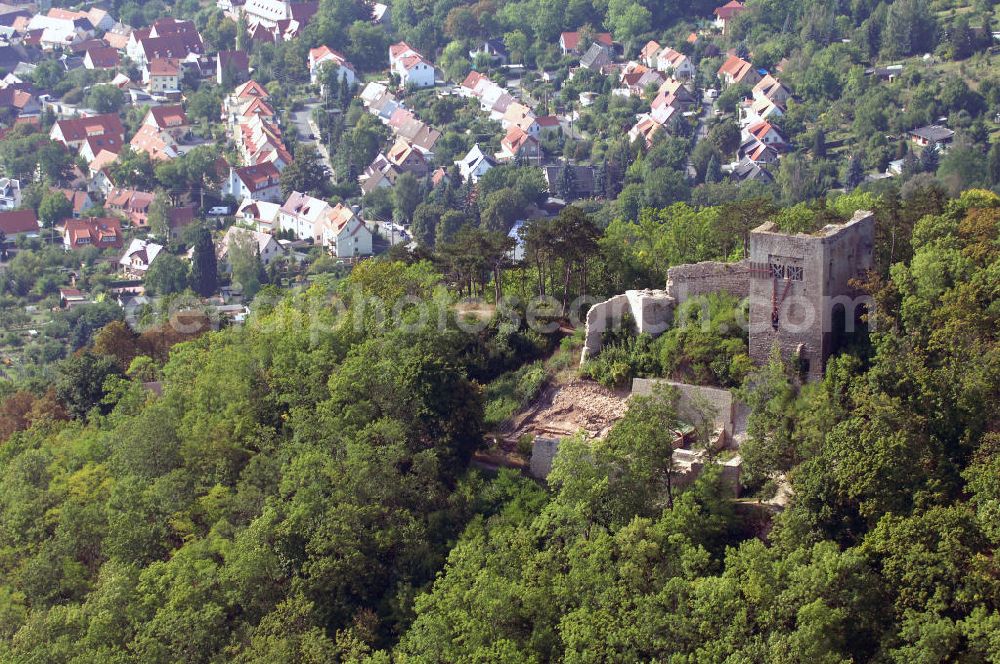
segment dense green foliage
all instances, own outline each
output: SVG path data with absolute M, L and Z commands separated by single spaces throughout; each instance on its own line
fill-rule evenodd
M 748 490 L 770 485 L 783 472 L 795 494 L 777 516 L 732 503 L 714 465 L 686 490 L 668 454 L 678 422 L 667 399 L 637 399 L 603 442 L 569 438 L 560 447 L 548 491 L 506 473 L 488 482 L 466 469 L 485 422 L 499 423 L 538 391 L 547 374 L 540 363 L 518 365 L 546 350 L 544 340 L 508 322 L 462 332 L 430 265 L 371 261 L 358 266 L 340 288 L 318 283 L 296 295 L 261 305 L 245 326 L 206 334 L 167 350 L 153 330 L 137 337 L 119 322 L 101 329 L 89 354 L 64 362 L 49 395 L 18 392 L 3 399 L 6 443 L 0 448 L 3 659 L 14 661 L 429 661 L 724 661 L 733 656 L 753 661 L 990 661 L 1000 634 L 1000 572 L 997 567 L 1000 444 L 997 439 L 1000 197 L 975 190 L 920 217 L 905 255 L 867 284 L 880 305 L 869 351 L 832 360 L 824 381 L 804 386 L 780 360 L 752 372 L 745 360 L 745 341 L 729 332 L 737 304 L 724 296 L 680 310 L 685 324 L 656 339 L 620 337 L 658 370 L 691 380 L 743 385 L 752 413 L 743 450 Z M 393 326 L 365 306 L 373 295 L 391 302 L 407 294 L 433 303 L 429 320 L 446 320 L 446 328 Z M 903 223 L 914 210 L 881 205 L 878 226 Z M 784 210 L 783 223 L 802 224 L 816 211 Z M 766 542 L 752 537 L 769 517 L 774 525 Z M 140 383 L 160 378 L 163 395 L 154 397 Z M 338 292 L 347 311 L 336 317 Z

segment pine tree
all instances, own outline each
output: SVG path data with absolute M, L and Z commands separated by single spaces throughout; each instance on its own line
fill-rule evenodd
M 576 190 L 576 179 L 575 168 L 569 164 L 564 164 L 559 171 L 555 185 L 556 192 L 559 197 L 568 202 L 575 198 Z
M 826 140 L 825 131 L 821 128 L 817 128 L 814 133 L 813 138 L 813 145 L 812 152 L 814 157 L 818 159 L 822 159 L 826 157 Z
M 714 153 L 710 158 L 707 164 L 704 181 L 707 183 L 717 183 L 722 181 L 722 171 L 717 157 Z
M 593 194 L 596 199 L 606 199 L 606 180 L 607 176 L 605 163 L 600 161 L 594 168 L 593 180 L 594 182 L 594 189 Z
M 993 143 L 989 151 L 988 158 L 988 168 L 990 183 L 994 185 L 1000 184 L 1000 143 Z
M 199 230 L 193 252 L 193 256 L 190 276 L 191 286 L 194 291 L 203 297 L 209 297 L 215 293 L 218 285 L 217 264 L 215 249 L 210 232 L 203 227 Z
M 848 190 L 852 190 L 861 184 L 864 178 L 864 171 L 860 160 L 856 155 L 852 155 L 849 160 L 845 174 L 844 181 L 845 186 Z
M 920 156 L 920 171 L 932 174 L 936 173 L 940 162 L 939 151 L 936 144 L 929 144 L 922 152 Z

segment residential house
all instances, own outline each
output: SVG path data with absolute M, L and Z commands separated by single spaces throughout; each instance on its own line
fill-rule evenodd
M 314 1 L 308 2 L 292 2 L 288 0 L 246 0 L 242 5 L 242 12 L 248 23 L 251 37 L 260 40 L 275 42 L 283 40 L 287 41 L 296 37 L 317 12 L 319 3 Z
M 10 85 L 0 90 L 0 107 L 10 110 L 15 118 L 15 124 L 24 121 L 28 118 L 40 115 L 42 108 L 41 102 L 34 93 L 18 85 Z
M 37 33 L 37 44 L 47 51 L 58 49 L 67 49 L 74 44 L 95 37 L 95 28 L 85 16 L 78 15 L 74 17 L 58 14 L 50 15 L 37 14 L 30 19 L 26 27 L 26 33 Z
M 132 227 L 143 228 L 148 227 L 148 217 L 150 208 L 155 199 L 155 195 L 151 192 L 147 192 L 131 189 L 122 189 L 114 188 L 109 191 L 105 201 L 105 209 L 117 212 L 126 218 Z
M 501 141 L 501 152 L 497 154 L 497 160 L 502 161 L 522 160 L 528 162 L 541 160 L 541 148 L 538 139 L 525 132 L 518 127 L 514 126 L 509 129 L 507 133 Z
M 101 150 L 95 158 L 88 163 L 88 173 L 90 177 L 90 181 L 88 184 L 88 190 L 92 192 L 99 192 L 105 195 L 115 186 L 110 180 L 108 167 L 117 160 L 118 154 L 109 150 Z
M 599 72 L 604 71 L 611 65 L 612 61 L 609 50 L 599 43 L 594 42 L 580 58 L 580 66 L 581 68 Z
M 223 186 L 222 191 L 224 195 L 231 195 L 239 200 L 248 199 L 270 201 L 277 201 L 281 199 L 280 180 L 280 172 L 276 166 L 268 161 L 258 164 L 236 168 L 230 167 L 229 176 Z
M 119 147 L 124 133 L 124 128 L 118 115 L 114 113 L 60 120 L 56 121 L 50 131 L 50 139 L 74 150 L 79 150 L 84 144 L 88 138 L 99 137 L 117 137 Z
M 31 208 L 23 210 L 8 210 L 0 211 L 0 233 L 2 233 L 8 242 L 12 241 L 21 236 L 36 234 L 39 232 L 40 226 L 34 211 Z
M 123 239 L 121 227 L 119 220 L 112 217 L 92 217 L 80 219 L 68 219 L 63 222 L 63 241 L 65 250 L 77 250 L 92 246 L 100 249 L 113 248 L 121 248 L 123 244 Z
M 354 258 L 362 256 L 370 256 L 373 251 L 372 245 L 373 235 L 366 225 L 352 209 L 342 203 L 339 203 L 323 215 L 314 227 L 314 240 L 320 245 L 328 248 L 336 258 Z
M 561 32 L 559 40 L 559 45 L 563 55 L 567 55 L 573 53 L 579 54 L 583 52 L 582 46 L 583 42 L 582 38 L 584 34 L 579 31 Z M 597 33 L 592 35 L 593 39 L 593 43 L 597 43 L 610 54 L 613 48 L 613 40 L 610 33 Z
M 359 177 L 359 184 L 363 195 L 368 194 L 380 188 L 392 188 L 396 180 L 402 172 L 387 160 L 384 155 L 380 154 L 375 159 L 365 170 Z
M 769 74 L 765 74 L 761 79 L 753 88 L 752 93 L 755 99 L 765 98 L 779 106 L 784 107 L 791 96 L 791 91 L 777 78 Z
M 348 86 L 353 86 L 357 79 L 355 68 L 342 53 L 326 46 L 322 46 L 309 50 L 308 61 L 310 76 L 310 83 L 317 84 L 322 66 L 336 66 L 338 81 L 346 79 Z
M 416 55 L 419 57 L 420 53 L 408 45 L 405 41 L 402 41 L 389 46 L 389 58 L 390 70 L 395 71 L 397 66 L 404 58 Z
M 300 192 L 293 192 L 281 207 L 278 214 L 278 221 L 281 231 L 290 232 L 298 239 L 308 239 L 313 238 L 313 233 L 316 222 L 331 209 L 328 203 Z
M 534 123 L 538 129 L 538 135 L 543 138 L 550 135 L 560 133 L 562 126 L 559 116 L 551 115 L 539 116 L 534 118 Z
M 206 51 L 200 34 L 192 21 L 169 18 L 160 18 L 149 27 L 131 31 L 125 50 L 128 57 L 141 67 L 154 59 L 165 59 L 186 60 L 191 57 L 202 56 Z
M 527 133 L 537 136 L 539 131 L 534 112 L 527 106 L 518 102 L 513 102 L 507 108 L 501 120 L 501 125 L 503 129 L 508 129 L 513 126 L 519 127 Z
M 119 260 L 119 264 L 126 276 L 138 279 L 143 279 L 153 262 L 164 249 L 162 245 L 140 239 L 133 239 L 123 255 Z
M 176 142 L 171 134 L 165 131 L 161 131 L 152 125 L 143 124 L 131 140 L 130 145 L 134 151 L 147 153 L 155 161 L 166 161 L 176 158 L 179 154 Z
M 756 140 L 751 137 L 742 143 L 739 149 L 739 155 L 744 158 L 758 165 L 770 164 L 777 162 L 780 156 L 775 146 Z
M 757 181 L 765 183 L 774 183 L 774 176 L 764 167 L 755 163 L 747 158 L 743 158 L 732 170 L 730 175 L 733 180 L 739 183 L 750 181 Z
M 237 219 L 245 223 L 252 224 L 257 232 L 274 233 L 280 230 L 278 218 L 281 207 L 279 203 L 264 201 L 255 201 L 250 198 L 242 202 L 236 214 Z
M 173 58 L 153 58 L 147 62 L 143 69 L 143 82 L 151 94 L 163 94 L 180 91 L 180 82 L 183 72 L 180 60 Z
M 0 210 L 12 210 L 20 207 L 22 199 L 20 181 L 17 179 L 4 177 L 0 179 Z
M 940 125 L 930 125 L 910 130 L 909 135 L 914 143 L 921 146 L 938 145 L 946 145 L 952 141 L 955 133 L 954 131 Z
M 411 55 L 401 59 L 394 72 L 399 76 L 401 87 L 423 88 L 435 86 L 435 69 L 433 64 L 420 55 Z
M 429 171 L 429 164 L 426 158 L 422 152 L 410 143 L 400 137 L 386 153 L 387 160 L 403 172 L 413 173 L 416 177 L 421 178 L 425 176 Z
M 196 208 L 193 206 L 182 206 L 178 207 L 173 207 L 168 211 L 169 241 L 175 241 L 179 240 L 185 228 L 194 223 L 196 216 Z
M 72 206 L 72 214 L 73 218 L 81 218 L 86 210 L 94 206 L 94 204 L 88 192 L 68 189 L 59 189 L 60 192 L 64 194 Z
M 104 33 L 103 40 L 107 45 L 120 51 L 124 51 L 128 46 L 130 37 L 133 31 L 132 27 L 122 23 L 115 23 L 109 30 Z
M 714 22 L 715 27 L 722 31 L 723 35 L 727 34 L 727 26 L 729 26 L 734 18 L 747 9 L 742 2 L 735 0 L 731 1 L 715 9 L 713 13 L 715 17 Z
M 651 40 L 640 50 L 639 57 L 640 62 L 647 67 L 653 69 L 657 68 L 658 62 L 658 54 L 663 48 L 656 40 Z
M 754 68 L 752 64 L 732 54 L 718 70 L 718 74 L 726 86 L 737 84 L 742 84 L 750 86 L 754 86 L 762 79 L 762 75 Z
M 454 162 L 458 167 L 460 174 L 465 181 L 471 180 L 474 183 L 478 182 L 479 178 L 487 172 L 496 166 L 496 162 L 484 153 L 477 143 L 461 160 Z
M 642 114 L 637 118 L 637 122 L 631 127 L 627 135 L 630 141 L 642 140 L 647 147 L 651 147 L 655 137 L 662 128 L 662 124 L 658 123 L 648 114 Z
M 740 104 L 740 113 L 743 124 L 752 124 L 761 121 L 773 120 L 781 117 L 784 113 L 783 108 L 779 105 L 764 97 Z
M 79 154 L 88 164 L 92 164 L 102 152 L 114 153 L 116 156 L 120 151 L 124 141 L 122 135 L 110 134 L 99 135 L 87 136 L 82 143 L 79 150 Z
M 783 146 L 788 143 L 776 126 L 766 121 L 760 121 L 747 126 L 743 131 L 744 138 L 751 137 L 756 140 L 767 145 Z
M 223 271 L 229 272 L 233 269 L 229 259 L 229 252 L 234 242 L 243 241 L 252 242 L 256 249 L 261 262 L 265 266 L 284 255 L 284 249 L 273 235 L 231 225 L 222 239 L 217 249 L 217 256 L 219 264 Z
M 151 106 L 144 117 L 141 125 L 150 127 L 160 132 L 167 133 L 176 140 L 182 139 L 188 132 L 190 127 L 188 119 L 182 105 L 178 104 Z
M 121 60 L 118 49 L 108 46 L 96 46 L 87 49 L 84 56 L 83 65 L 86 69 L 113 69 L 119 66 Z
M 487 39 L 478 43 L 476 47 L 469 51 L 469 58 L 475 64 L 477 57 L 486 58 L 489 63 L 494 66 L 506 66 L 508 63 L 508 52 L 502 40 L 498 39 Z
M 657 53 L 656 69 L 663 72 L 672 72 L 673 77 L 685 79 L 691 78 L 696 74 L 696 69 L 689 57 L 669 47 L 665 47 Z

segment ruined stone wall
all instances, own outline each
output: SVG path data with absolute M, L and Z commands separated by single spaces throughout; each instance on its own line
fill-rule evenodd
M 745 260 L 736 263 L 706 262 L 676 266 L 668 270 L 667 293 L 676 300 L 678 307 L 690 298 L 713 293 L 726 292 L 738 298 L 748 297 L 750 288 L 750 262 Z
M 673 318 L 674 302 L 663 290 L 630 290 L 591 307 L 587 314 L 584 344 L 581 357 L 581 362 L 598 353 L 602 347 L 602 335 L 610 328 L 621 325 L 625 313 L 630 314 L 634 321 L 636 332 L 657 336 L 668 329 Z
M 536 437 L 533 442 L 532 451 L 529 468 L 529 474 L 536 479 L 546 479 L 551 471 L 554 459 L 558 451 L 559 443 L 558 439 Z
M 734 436 L 744 430 L 746 420 L 743 406 L 735 400 L 730 390 L 712 387 L 694 385 L 663 379 L 651 379 L 637 378 L 633 380 L 632 393 L 641 396 L 651 396 L 655 385 L 668 385 L 678 391 L 677 414 L 681 419 L 693 425 L 704 415 L 711 417 L 714 428 L 725 430 L 724 440 L 726 445 L 731 445 Z
M 786 234 L 777 229 L 773 223 L 765 224 L 751 232 L 750 321 L 750 356 L 757 364 L 768 362 L 773 347 L 777 345 L 785 359 L 798 356 L 803 361 L 807 379 L 821 379 L 826 361 L 831 351 L 831 312 L 834 305 L 857 294 L 848 282 L 871 267 L 874 225 L 874 215 L 860 210 L 848 223 L 829 225 L 814 233 Z

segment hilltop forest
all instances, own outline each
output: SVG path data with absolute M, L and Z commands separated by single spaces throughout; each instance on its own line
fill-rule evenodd
M 1000 383 L 1000 196 L 972 190 L 951 201 L 932 191 L 908 201 L 878 199 L 879 252 L 892 245 L 896 254 L 866 283 L 879 305 L 870 345 L 832 360 L 823 382 L 802 385 L 779 360 L 746 376 L 754 397 L 746 464 L 760 477 L 787 472 L 795 496 L 762 534 L 724 493 L 716 472 L 706 472 L 689 490 L 667 494 L 663 428 L 676 420 L 668 401 L 638 398 L 604 441 L 566 440 L 546 488 L 507 470 L 494 476 L 469 468 L 470 455 L 483 443 L 484 385 L 555 348 L 555 340 L 507 321 L 469 331 L 434 265 L 418 259 L 365 261 L 344 282 L 318 280 L 309 289 L 259 305 L 245 325 L 169 342 L 169 354 L 157 354 L 153 329 L 137 335 L 115 321 L 98 331 L 93 342 L 61 365 L 50 389 L 9 394 L 3 403 L 4 439 L 0 454 L 0 653 L 10 662 L 528 662 L 532 661 L 991 662 L 1000 650 L 1000 444 L 996 407 Z M 369 296 L 422 298 L 443 326 L 394 326 L 364 307 Z M 143 386 L 154 379 L 163 387 L 160 396 Z

